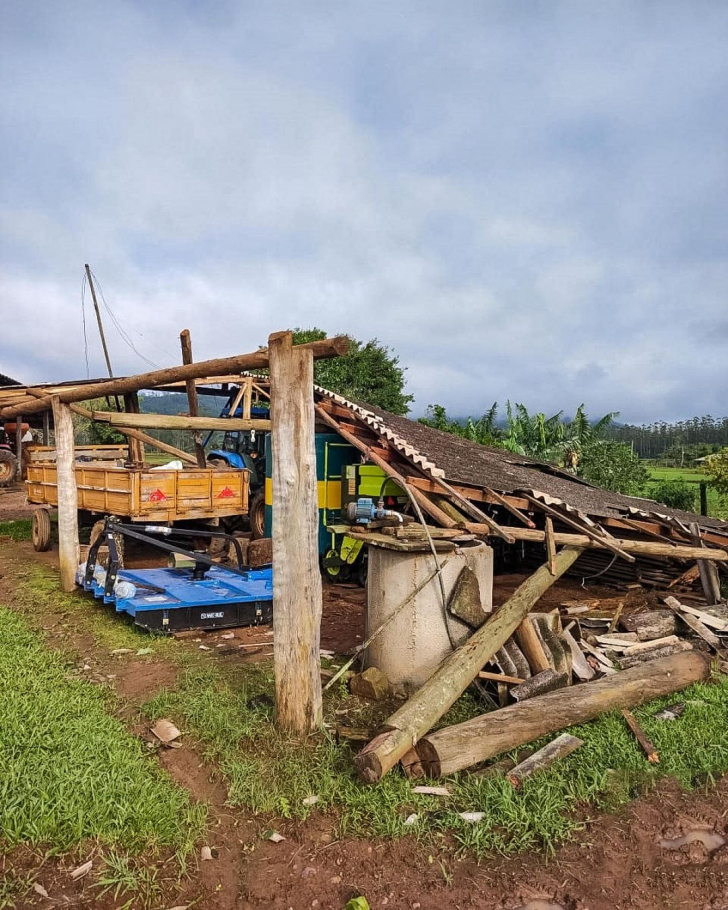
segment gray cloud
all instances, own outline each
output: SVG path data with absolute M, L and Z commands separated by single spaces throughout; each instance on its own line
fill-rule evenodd
M 725 412 L 728 393 L 726 174 L 728 6 L 717 2 L 580 4 L 440 3 L 159 5 L 70 1 L 5 6 L 2 27 L 2 149 L 0 299 L 4 327 L 0 368 L 27 380 L 77 377 L 86 373 L 81 320 L 81 265 L 90 260 L 116 313 L 140 350 L 160 365 L 177 358 L 179 328 L 191 328 L 197 357 L 254 349 L 274 329 L 312 324 L 366 338 L 374 335 L 400 353 L 419 412 L 436 400 L 456 413 L 478 412 L 509 397 L 552 412 L 585 401 L 593 414 L 617 409 L 630 421 Z M 112 353 L 119 372 L 145 367 L 111 330 Z M 93 331 L 90 373 L 104 372 Z

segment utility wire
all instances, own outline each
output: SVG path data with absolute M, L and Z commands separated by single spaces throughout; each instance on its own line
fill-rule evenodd
M 118 317 L 106 300 L 102 286 L 93 270 L 91 273 L 98 289 L 104 306 L 114 326 L 122 339 L 127 345 L 139 358 L 152 367 L 159 368 L 159 364 L 153 361 L 140 351 L 136 346 L 130 336 L 123 327 Z M 143 335 L 135 330 L 139 337 L 143 337 Z

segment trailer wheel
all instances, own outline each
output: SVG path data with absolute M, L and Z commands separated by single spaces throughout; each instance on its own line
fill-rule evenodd
M 44 508 L 39 508 L 34 510 L 32 518 L 32 542 L 35 550 L 39 552 L 44 552 L 50 550 L 51 540 L 51 523 L 49 510 Z
M 0 487 L 8 485 L 14 481 L 18 470 L 18 464 L 17 459 L 13 453 L 9 450 L 0 448 Z
M 252 498 L 249 503 L 249 510 L 248 514 L 250 529 L 252 533 L 253 539 L 259 539 L 265 537 L 265 499 L 264 490 L 259 490 Z

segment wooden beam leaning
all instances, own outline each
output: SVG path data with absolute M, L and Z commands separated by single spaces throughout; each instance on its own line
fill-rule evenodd
M 728 562 L 728 551 L 716 548 L 698 548 L 693 546 L 664 544 L 658 542 L 616 539 L 619 547 L 629 554 L 663 556 L 683 560 L 692 560 L 701 559 L 720 562 Z M 555 532 L 553 536 L 556 544 L 563 546 L 576 546 L 587 549 L 608 549 L 601 538 L 594 539 L 584 534 L 576 534 Z M 543 531 L 524 528 L 508 527 L 508 533 L 518 541 L 545 542 L 545 535 Z M 474 523 L 463 523 L 463 529 L 480 536 L 486 536 L 491 533 L 487 525 Z
M 509 543 L 515 542 L 501 527 L 500 525 L 470 502 L 467 498 L 463 496 L 442 478 L 433 478 L 438 485 L 457 503 L 464 512 L 477 520 L 482 521 L 490 526 L 494 534 Z
M 423 493 L 417 488 L 407 482 L 404 476 L 402 475 L 361 440 L 346 430 L 320 405 L 316 405 L 315 410 L 320 419 L 338 433 L 343 438 L 379 467 L 404 490 L 409 490 L 420 506 L 422 510 L 426 512 L 442 526 L 448 528 L 454 528 L 458 523 L 448 516 Z
M 78 532 L 78 498 L 75 475 L 74 432 L 71 409 L 54 397 L 52 403 L 55 431 L 58 511 L 59 557 L 61 587 L 64 592 L 72 592 L 75 587 L 75 574 L 78 567 L 80 550 Z
M 310 350 L 292 344 L 292 332 L 274 334 L 269 337 L 272 399 L 273 571 L 274 575 L 273 598 L 274 658 L 277 724 L 284 730 L 302 737 L 322 725 L 322 695 L 320 669 L 320 630 L 322 611 L 322 582 L 318 558 L 318 505 L 313 387 L 313 357 Z
M 261 419 L 227 418 L 198 416 L 170 415 L 147 413 L 136 414 L 122 412 L 94 411 L 93 420 L 116 426 L 125 426 L 135 428 L 193 430 L 248 430 L 253 429 L 263 431 L 271 430 L 271 420 Z
M 385 731 L 369 743 L 354 759 L 354 765 L 362 780 L 368 783 L 378 782 L 418 741 L 456 701 L 482 668 L 508 639 L 541 596 L 576 560 L 582 550 L 574 548 L 564 548 L 557 556 L 557 575 L 553 577 L 546 566 L 541 567 L 518 588 L 514 593 L 471 637 L 467 642 L 450 655 L 428 681 L 397 711 L 384 722 Z
M 188 379 L 186 383 L 189 417 L 199 417 L 199 404 L 196 386 L 194 379 Z M 206 468 L 206 457 L 202 439 L 201 430 L 197 429 L 193 431 L 193 442 L 198 468 Z M 191 340 L 189 329 L 184 329 L 180 334 L 180 339 L 183 364 L 192 364 L 193 360 Z
M 419 741 L 405 770 L 412 777 L 437 777 L 449 775 L 574 724 L 586 722 L 610 710 L 636 707 L 652 699 L 675 692 L 696 681 L 707 678 L 711 672 L 709 656 L 696 651 L 687 651 L 650 662 L 602 679 L 556 690 L 518 703 L 427 735 Z
M 719 603 L 721 599 L 720 582 L 715 566 L 699 558 L 697 561 L 701 583 L 705 595 L 706 603 L 712 605 Z M 697 522 L 693 522 L 689 526 L 690 535 L 695 546 L 702 549 L 704 546 L 701 535 L 700 528 Z
M 230 357 L 197 362 L 192 364 L 172 367 L 123 378 L 114 379 L 67 388 L 58 388 L 57 397 L 61 403 L 71 403 L 131 392 L 187 380 L 267 368 L 269 364 L 269 351 L 265 348 L 255 352 Z M 324 339 L 297 346 L 309 351 L 315 359 L 331 358 L 345 354 L 351 342 L 345 335 L 329 339 Z M 25 415 L 39 412 L 50 406 L 46 398 L 23 405 Z M 2 408 L 0 416 L 7 419 L 16 415 L 16 408 Z

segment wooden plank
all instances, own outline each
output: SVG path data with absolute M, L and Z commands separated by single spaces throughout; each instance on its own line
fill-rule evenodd
M 411 749 L 417 741 L 452 705 L 472 681 L 483 667 L 507 641 L 540 597 L 557 580 L 543 565 L 518 588 L 510 598 L 459 648 L 448 657 L 428 681 L 397 711 L 385 721 L 386 731 L 372 741 L 354 758 L 354 764 L 362 780 L 369 783 L 377 782 Z M 580 550 L 566 548 L 557 555 L 559 577 L 563 574 L 579 556 Z
M 521 514 L 520 509 L 530 509 L 530 503 L 525 498 L 509 494 L 501 494 L 489 488 L 482 488 L 470 487 L 459 484 L 450 483 L 451 487 L 470 500 L 492 504 L 502 505 L 529 527 L 535 527 L 529 519 Z M 425 492 L 437 493 L 438 489 L 437 483 L 429 477 L 420 477 L 412 475 L 408 477 L 409 483 Z
M 151 429 L 204 430 L 217 430 L 230 431 L 255 429 L 261 431 L 267 431 L 271 429 L 271 420 L 260 419 L 227 418 L 199 416 L 195 417 L 179 415 L 168 415 L 147 413 L 137 414 L 98 411 L 94 411 L 92 419 L 99 422 L 104 422 L 116 427 L 125 427 Z
M 588 681 L 594 678 L 595 672 L 586 659 L 577 642 L 567 628 L 561 634 L 563 639 L 568 645 L 572 655 L 572 668 L 573 674 L 583 681 Z
M 680 603 L 681 612 L 689 614 L 699 619 L 704 625 L 720 630 L 728 630 L 728 621 L 715 616 L 705 611 Z
M 318 505 L 313 387 L 313 354 L 303 346 L 293 346 L 291 332 L 272 334 L 269 339 L 271 388 L 273 507 L 273 599 L 274 659 L 276 694 L 276 720 L 280 729 L 301 737 L 320 727 L 322 720 L 322 694 L 320 672 L 320 629 L 322 610 L 322 583 L 318 560 Z
M 689 560 L 701 559 L 719 562 L 728 562 L 728 552 L 715 548 L 698 548 L 693 546 L 681 545 L 674 546 L 657 542 L 620 539 L 615 539 L 619 548 L 631 554 L 653 556 L 665 556 L 672 559 Z M 585 534 L 577 534 L 554 532 L 554 540 L 558 546 L 577 546 L 584 549 L 608 549 L 600 537 L 597 541 Z M 503 528 L 518 541 L 545 542 L 545 531 L 509 526 Z M 463 525 L 463 529 L 480 536 L 490 536 L 490 531 L 486 525 L 468 522 Z
M 697 562 L 699 570 L 701 582 L 705 595 L 707 605 L 713 605 L 721 602 L 720 582 L 716 567 L 700 557 Z M 695 521 L 689 525 L 690 534 L 693 542 L 698 548 L 703 549 L 704 545 L 701 535 L 700 527 Z
M 506 774 L 506 778 L 514 787 L 519 788 L 523 780 L 537 772 L 546 769 L 555 761 L 568 755 L 583 745 L 584 741 L 569 734 L 564 733 L 523 761 Z
M 722 651 L 724 645 L 721 641 L 700 619 L 688 612 L 684 612 L 683 606 L 676 598 L 669 596 L 664 599 L 666 606 L 675 612 L 677 616 L 697 634 L 701 638 L 716 651 Z
M 76 487 L 73 417 L 70 408 L 54 397 L 52 403 L 55 430 L 58 512 L 59 558 L 61 587 L 64 592 L 72 592 L 75 587 L 75 575 L 79 562 L 80 549 L 78 531 L 78 495 Z
M 525 682 L 524 679 L 503 674 L 484 671 L 480 671 L 478 674 L 478 678 L 490 681 L 493 681 L 510 685 L 518 685 Z

